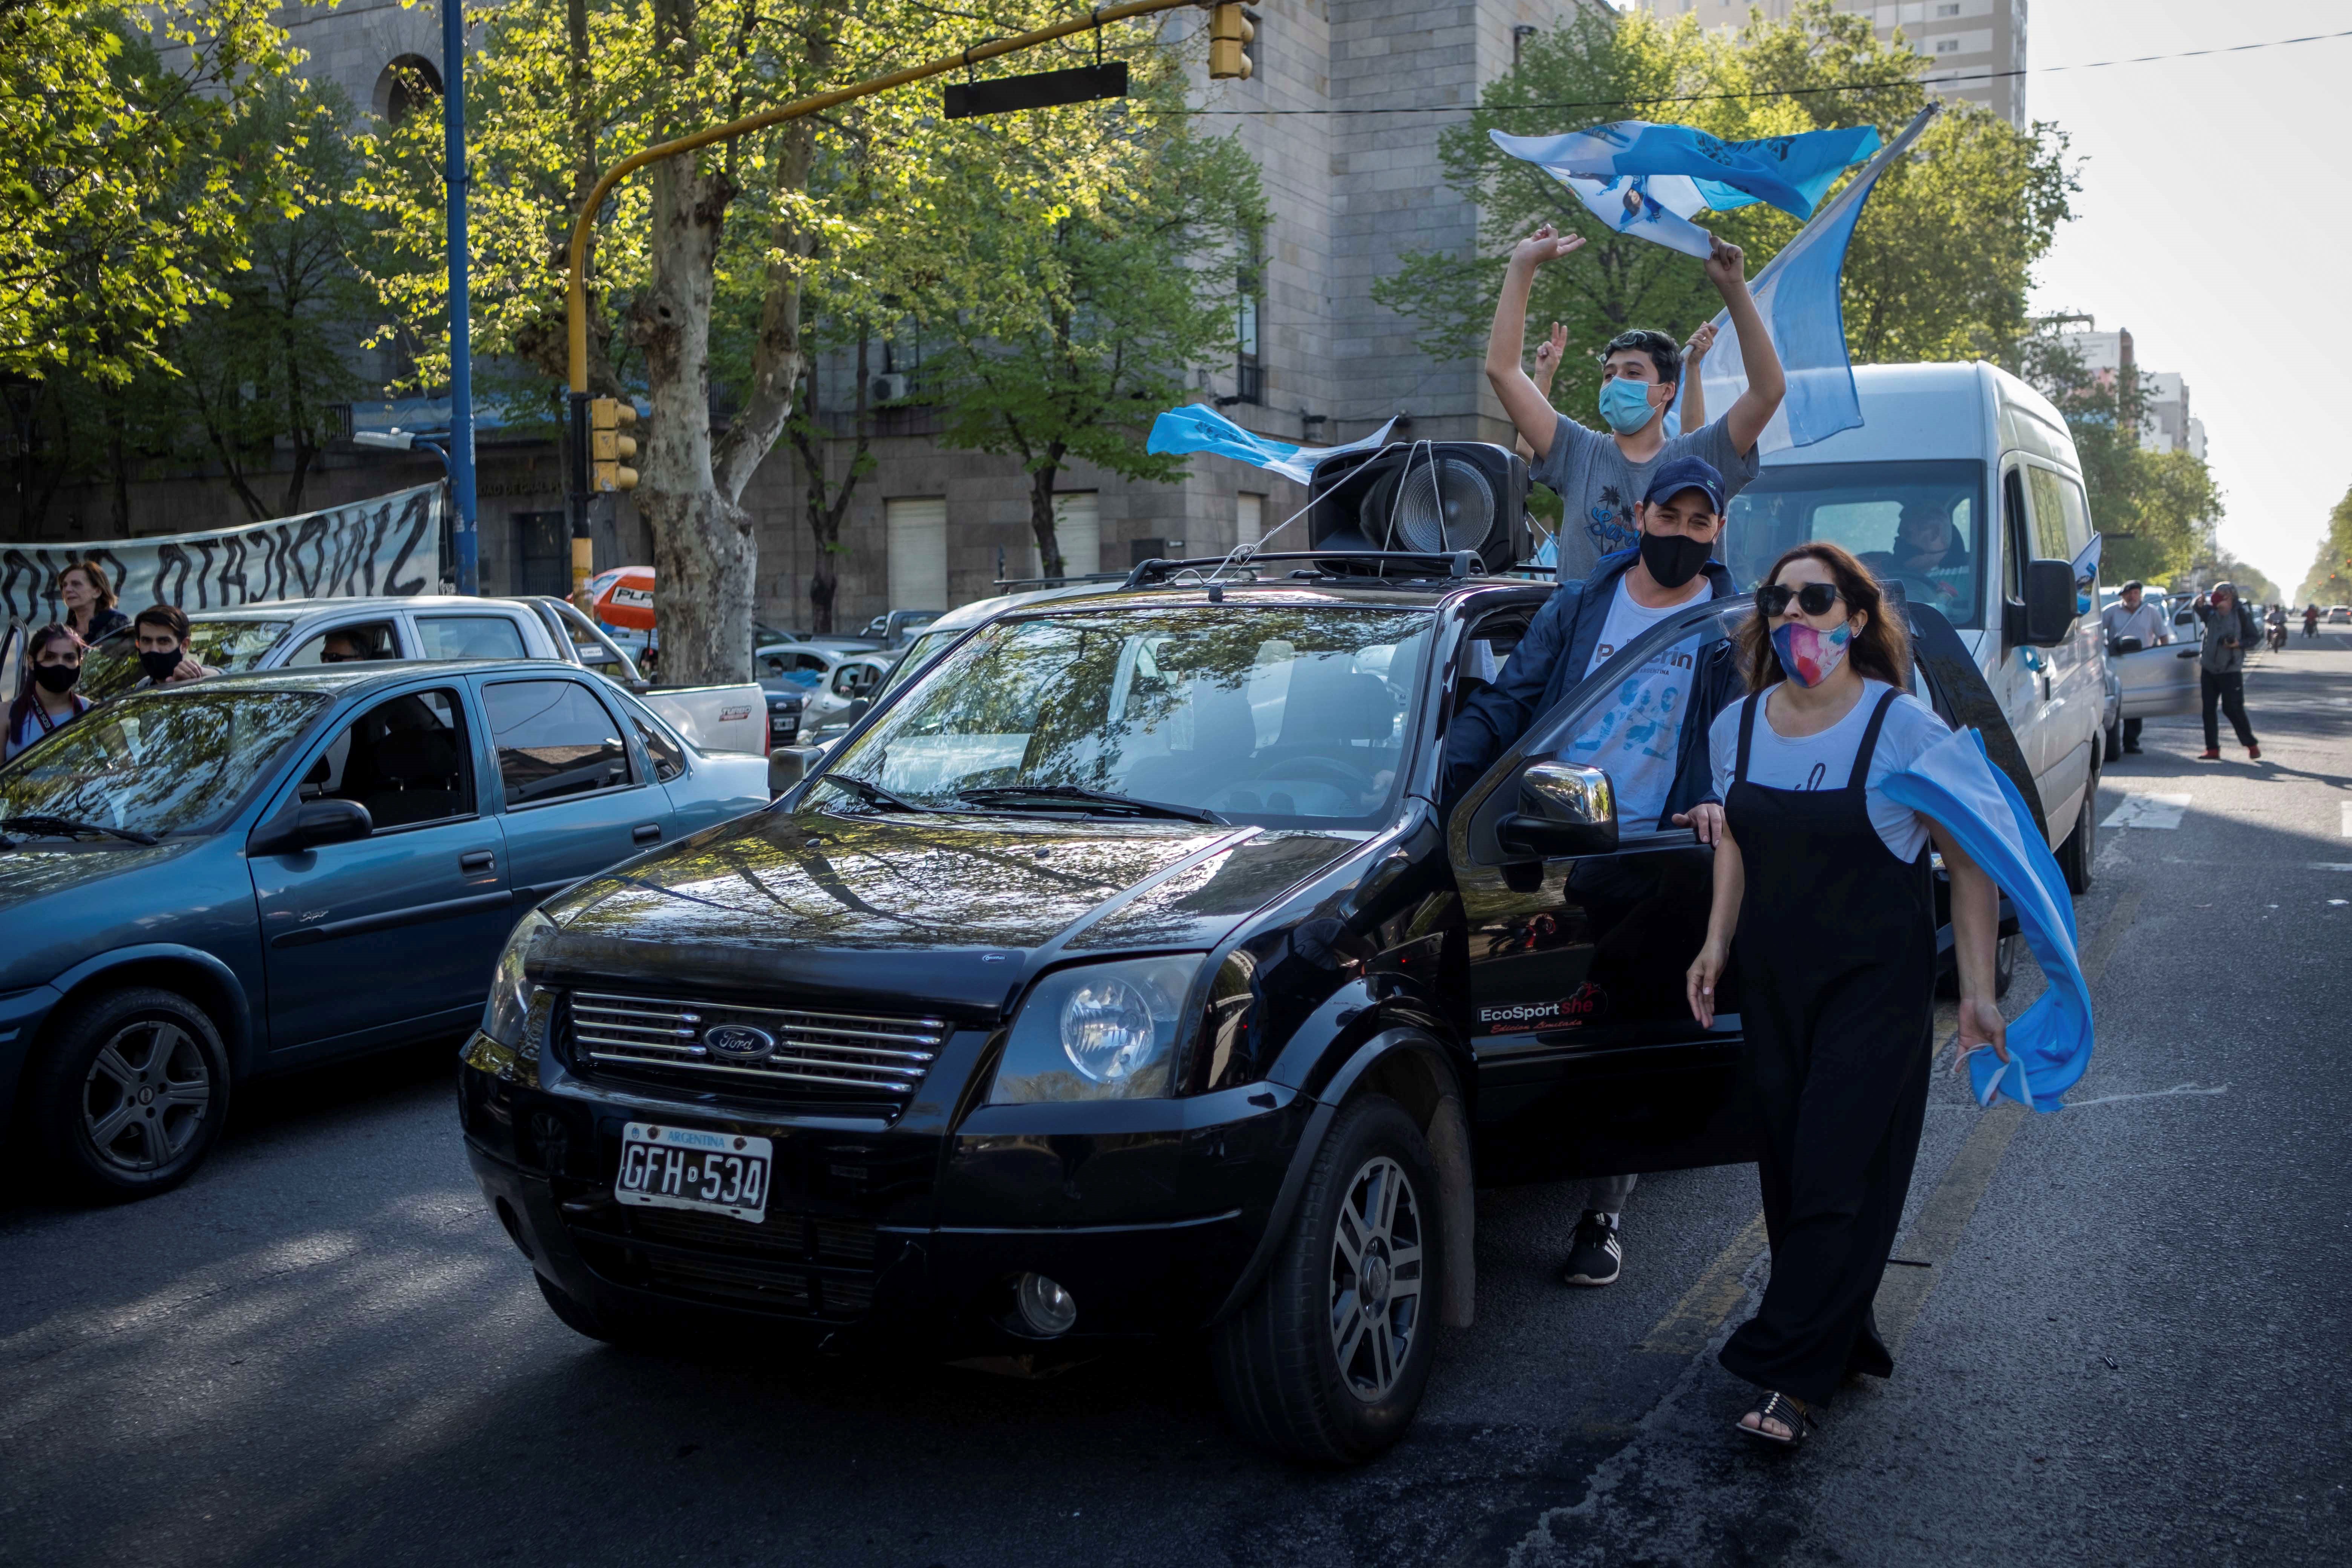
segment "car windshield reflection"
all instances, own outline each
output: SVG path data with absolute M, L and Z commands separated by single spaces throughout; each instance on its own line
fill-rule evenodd
M 838 770 L 905 799 L 939 809 L 969 809 L 959 791 L 1066 785 L 1215 813 L 1225 819 L 1269 826 L 1365 826 L 1384 819 L 1396 791 L 1404 736 L 1411 732 L 1433 616 L 1424 610 L 1308 607 L 1143 609 L 998 621 L 925 672 L 839 762 Z M 1019 810 L 1087 809 L 1075 799 L 1061 806 L 1023 804 Z
M 0 817 L 51 816 L 155 835 L 209 831 L 302 732 L 329 700 L 303 692 L 185 689 L 132 694 L 85 715 L 0 769 Z
M 213 619 L 194 618 L 184 649 L 198 663 L 223 674 L 258 669 L 265 656 L 283 638 L 294 623 L 286 620 Z M 128 629 L 101 640 L 85 655 L 80 691 L 93 700 L 103 700 L 131 689 L 144 675 L 132 631 Z

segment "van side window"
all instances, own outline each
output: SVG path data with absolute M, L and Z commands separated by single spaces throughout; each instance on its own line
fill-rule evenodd
M 2027 470 L 2031 493 L 2035 559 L 2072 561 L 2080 547 L 2070 542 L 2066 511 L 2068 485 L 2064 478 L 2054 471 L 2036 467 Z M 2082 542 L 2087 544 L 2087 533 Z
M 2022 471 L 2012 468 L 2004 477 L 2003 500 L 2005 545 L 2004 588 L 2007 600 L 2023 602 L 2023 565 L 2031 554 Z

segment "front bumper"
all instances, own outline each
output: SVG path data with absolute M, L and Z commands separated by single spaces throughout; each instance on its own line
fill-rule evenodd
M 893 1123 L 787 1114 L 744 1105 L 691 1101 L 592 1084 L 477 1035 L 464 1052 L 459 1110 L 477 1180 L 509 1235 L 551 1283 L 599 1310 L 645 1317 L 801 1325 L 818 1331 L 920 1342 L 953 1354 L 1037 1350 L 1011 1310 L 1013 1280 L 1032 1270 L 1061 1282 L 1078 1304 L 1077 1324 L 1057 1344 L 1196 1331 L 1212 1321 L 1255 1256 L 1315 1102 L 1272 1084 L 1188 1100 L 976 1108 L 953 1125 L 926 1120 L 929 1089 Z M 758 1226 L 721 1216 L 617 1205 L 611 1196 L 623 1123 L 636 1119 L 769 1138 L 776 1152 L 767 1215 Z M 980 1054 L 950 1048 L 941 1072 Z

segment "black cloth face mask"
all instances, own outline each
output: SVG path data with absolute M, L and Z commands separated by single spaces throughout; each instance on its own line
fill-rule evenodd
M 52 693 L 61 694 L 68 690 L 78 682 L 80 672 L 79 665 L 51 664 L 33 666 L 33 678 L 43 689 Z
M 1660 535 L 1643 531 L 1639 540 L 1640 558 L 1652 578 L 1663 587 L 1675 590 L 1686 584 L 1701 571 L 1711 554 L 1712 541 L 1703 541 L 1682 535 Z
M 142 667 L 150 679 L 158 683 L 165 681 L 177 668 L 184 656 L 179 650 L 163 652 L 142 650 L 138 654 Z

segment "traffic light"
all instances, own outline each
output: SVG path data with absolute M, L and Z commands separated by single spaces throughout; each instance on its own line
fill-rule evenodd
M 637 455 L 636 440 L 620 433 L 623 428 L 635 425 L 638 416 L 634 406 L 626 401 L 612 398 L 594 398 L 589 404 L 593 490 L 610 493 L 635 489 L 639 477 L 636 469 L 623 461 Z
M 1254 67 L 1244 47 L 1255 37 L 1255 28 L 1240 4 L 1227 3 L 1214 5 L 1211 18 L 1210 75 L 1213 79 L 1242 79 L 1251 77 Z

